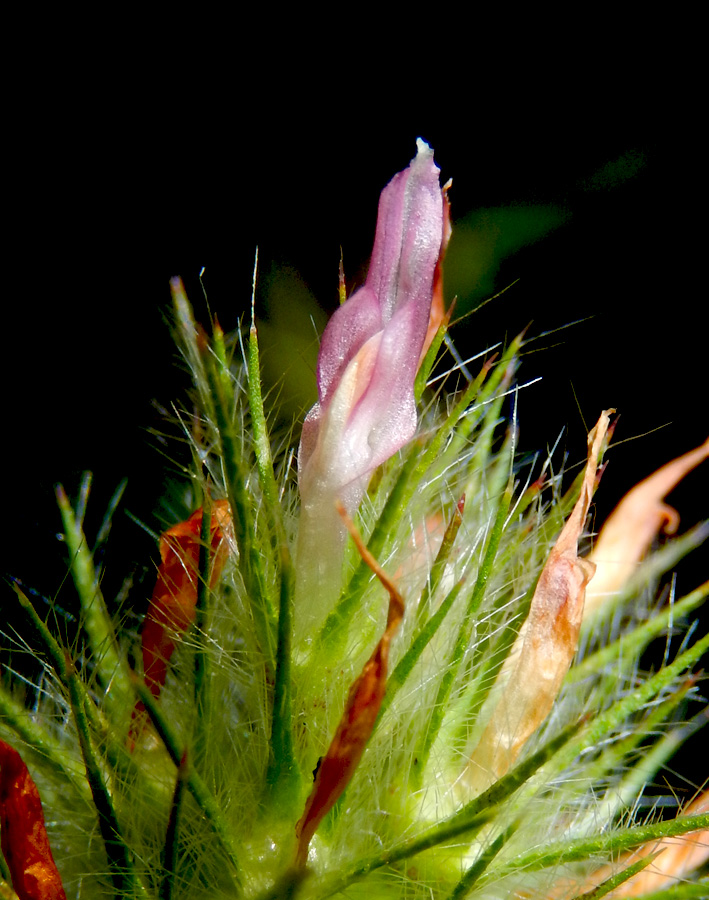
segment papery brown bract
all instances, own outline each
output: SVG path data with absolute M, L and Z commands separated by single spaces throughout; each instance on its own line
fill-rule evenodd
M 0 740 L 0 845 L 11 876 L 13 888 L 20 900 L 67 900 L 50 848 L 39 791 L 19 753 L 4 741 Z
M 679 523 L 679 516 L 673 508 L 662 502 L 664 497 L 694 468 L 709 457 L 709 437 L 702 445 L 666 464 L 639 483 L 625 495 L 603 526 L 589 558 L 596 566 L 596 572 L 587 592 L 585 615 L 590 615 L 624 587 L 659 533 L 675 534 Z
M 466 780 L 476 793 L 480 793 L 509 770 L 528 739 L 549 714 L 576 651 L 583 613 L 585 590 L 595 571 L 593 563 L 578 557 L 578 541 L 585 524 L 595 485 L 598 463 L 608 428 L 610 411 L 604 411 L 588 437 L 588 459 L 579 498 L 551 552 L 537 583 L 527 619 L 503 667 L 498 680 L 499 699 L 485 730 L 467 765 Z

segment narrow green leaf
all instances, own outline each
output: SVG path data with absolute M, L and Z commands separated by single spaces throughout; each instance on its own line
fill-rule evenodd
M 99 683 L 105 692 L 105 703 L 113 711 L 126 712 L 130 705 L 131 692 L 126 662 L 119 653 L 115 632 L 100 588 L 91 553 L 81 526 L 81 518 L 76 516 L 63 487 L 60 483 L 56 488 L 56 496 L 63 523 L 64 537 L 68 549 L 72 576 L 81 605 L 82 615 L 82 624 L 87 635 L 92 663 L 99 679 Z M 83 518 L 83 504 L 79 506 Z
M 516 830 L 518 822 L 497 836 L 485 849 L 480 856 L 467 870 L 449 896 L 447 900 L 463 900 L 471 889 L 485 872 Z
M 660 853 L 654 853 L 647 856 L 626 867 L 626 868 L 605 880 L 594 889 L 577 895 L 573 900 L 599 900 L 624 883 L 651 864 Z
M 591 859 L 601 854 L 614 856 L 642 845 L 668 837 L 674 837 L 709 828 L 709 814 L 681 817 L 660 822 L 619 829 L 573 840 L 568 839 L 550 844 L 540 849 L 534 849 L 520 855 L 483 878 L 483 883 L 492 878 L 498 879 L 519 871 L 531 872 L 559 866 L 563 864 Z
M 270 740 L 270 757 L 267 778 L 272 800 L 283 810 L 299 801 L 301 790 L 301 773 L 296 759 L 293 735 L 291 653 L 292 627 L 292 610 L 294 590 L 294 575 L 289 555 L 281 560 L 281 589 L 272 724 Z
M 266 587 L 266 581 L 251 503 L 251 496 L 246 486 L 246 471 L 242 456 L 241 442 L 235 430 L 233 418 L 233 394 L 221 329 L 215 325 L 214 342 L 214 352 L 207 346 L 206 337 L 201 341 L 204 366 L 213 396 L 228 498 L 231 508 L 235 538 L 239 552 L 239 566 L 251 604 L 256 630 L 263 651 L 270 668 L 275 660 L 276 628 L 274 607 Z
M 453 685 L 470 647 L 473 629 L 476 624 L 476 614 L 483 600 L 489 579 L 492 573 L 496 555 L 513 495 L 511 481 L 499 499 L 495 520 L 489 535 L 475 583 L 459 628 L 454 647 L 444 667 L 436 699 L 432 710 L 426 735 L 418 753 L 419 766 L 412 772 L 418 785 L 425 770 L 431 751 L 444 719 Z
M 274 472 L 268 427 L 263 402 L 261 382 L 260 359 L 257 330 L 255 324 L 254 309 L 252 301 L 252 319 L 250 328 L 247 359 L 248 385 L 248 396 L 257 468 L 262 491 L 267 505 L 269 523 L 278 537 L 282 535 L 281 506 Z
M 295 578 L 293 564 L 283 525 L 281 507 L 273 466 L 268 427 L 263 405 L 258 338 L 255 322 L 254 296 L 252 291 L 252 318 L 249 336 L 248 355 L 248 392 L 257 468 L 266 512 L 268 526 L 271 532 L 271 548 L 276 560 L 280 579 L 274 694 L 270 741 L 271 749 L 267 782 L 270 786 L 272 799 L 276 797 L 275 787 L 282 803 L 287 798 L 297 799 L 300 794 L 300 777 L 293 744 L 291 655 L 292 651 L 292 612 Z
M 4 727 L 11 729 L 24 743 L 33 750 L 53 774 L 69 781 L 79 796 L 87 797 L 86 785 L 77 776 L 77 761 L 70 758 L 55 735 L 29 714 L 27 708 L 22 704 L 0 683 L 0 718 Z
M 440 466 L 444 468 L 465 453 L 466 446 L 470 443 L 472 433 L 483 419 L 487 424 L 488 442 L 492 439 L 492 431 L 498 420 L 500 406 L 504 398 L 504 389 L 510 383 L 517 366 L 517 358 L 524 336 L 520 334 L 510 344 L 495 366 L 491 367 L 490 376 L 479 381 L 479 375 L 465 392 L 462 399 L 466 402 L 457 404 L 455 409 L 456 415 L 455 428 L 451 430 L 451 438 L 446 447 L 445 453 L 441 455 Z M 485 365 L 479 374 L 488 373 Z M 492 403 L 493 408 L 492 415 L 489 408 Z M 477 492 L 470 490 L 471 497 Z

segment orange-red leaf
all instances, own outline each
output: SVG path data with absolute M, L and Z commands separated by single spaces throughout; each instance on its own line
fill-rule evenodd
M 162 561 L 141 634 L 144 674 L 145 682 L 154 696 L 158 697 L 165 682 L 169 662 L 179 639 L 194 621 L 197 601 L 199 571 L 200 540 L 203 512 L 201 507 L 185 521 L 173 526 L 161 535 L 159 546 Z M 231 516 L 227 500 L 216 500 L 212 506 L 210 527 L 211 563 L 210 587 L 214 586 L 219 578 L 228 554 L 228 546 L 225 536 L 231 525 Z M 136 713 L 143 711 L 142 703 L 137 703 Z
M 201 507 L 189 519 L 172 527 L 161 536 L 160 545 L 161 563 L 156 584 L 142 631 L 142 644 L 145 682 L 156 697 L 165 681 L 168 662 L 175 648 L 176 640 L 194 621 L 197 597 L 201 526 L 203 513 Z M 210 585 L 215 586 L 227 557 L 227 544 L 224 540 L 224 532 L 230 523 L 228 500 L 215 501 L 212 511 L 210 527 L 212 562 Z
M 314 785 L 306 803 L 304 812 L 296 827 L 298 843 L 296 864 L 302 866 L 306 862 L 309 843 L 323 818 L 333 806 L 351 779 L 361 758 L 371 734 L 385 694 L 390 643 L 403 618 L 404 602 L 396 588 L 368 551 L 343 507 L 339 505 L 339 511 L 349 530 L 361 555 L 389 593 L 390 598 L 386 628 L 382 637 L 360 675 L 351 686 L 345 709 L 327 753 L 318 767 Z
M 66 896 L 50 849 L 39 792 L 19 753 L 0 739 L 0 845 L 11 876 L 13 888 L 20 900 L 66 900 Z

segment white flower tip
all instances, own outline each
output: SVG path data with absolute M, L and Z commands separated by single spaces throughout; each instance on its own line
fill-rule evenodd
M 420 137 L 416 139 L 417 151 L 417 155 L 424 155 L 433 156 L 433 151 L 429 145 Z

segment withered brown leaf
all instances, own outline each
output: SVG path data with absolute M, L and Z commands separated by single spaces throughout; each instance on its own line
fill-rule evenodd
M 478 794 L 508 771 L 529 738 L 549 714 L 575 653 L 583 614 L 585 589 L 595 570 L 593 563 L 578 557 L 578 540 L 584 527 L 594 490 L 599 459 L 613 410 L 603 412 L 588 437 L 588 457 L 580 495 L 551 552 L 539 578 L 531 603 L 528 616 L 499 675 L 495 695 L 499 698 L 489 721 L 466 767 L 466 782 Z

